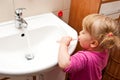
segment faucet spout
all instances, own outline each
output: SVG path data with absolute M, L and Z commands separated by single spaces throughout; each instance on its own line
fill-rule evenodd
M 18 29 L 27 28 L 28 23 L 22 18 L 18 19 L 16 19 L 16 26 Z

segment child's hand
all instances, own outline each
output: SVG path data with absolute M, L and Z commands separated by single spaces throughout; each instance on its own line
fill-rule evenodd
M 72 39 L 70 36 L 64 36 L 66 37 L 62 37 L 60 41 L 59 42 L 59 43 L 64 45 L 69 46 L 70 43 Z

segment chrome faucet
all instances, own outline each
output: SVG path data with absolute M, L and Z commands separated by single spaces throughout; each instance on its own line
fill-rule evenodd
M 17 8 L 15 11 L 16 24 L 16 26 L 18 29 L 27 28 L 28 23 L 22 18 L 22 13 L 25 8 Z

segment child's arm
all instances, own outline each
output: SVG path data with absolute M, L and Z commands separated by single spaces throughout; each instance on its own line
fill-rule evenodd
M 67 67 L 70 63 L 70 56 L 68 52 L 68 47 L 70 43 L 70 41 L 73 39 L 70 37 L 63 37 L 59 42 L 60 44 L 58 56 L 58 61 L 59 67 L 63 69 Z

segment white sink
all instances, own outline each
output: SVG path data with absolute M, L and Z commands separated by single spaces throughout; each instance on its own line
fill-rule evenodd
M 0 74 L 15 75 L 20 75 L 34 73 L 39 72 L 43 72 L 50 69 L 51 68 L 57 64 L 57 60 L 59 45 L 60 44 L 56 42 L 63 36 L 69 35 L 75 39 L 77 39 L 77 32 L 72 28 L 57 17 L 53 14 L 51 13 L 47 13 L 45 14 L 39 15 L 26 18 L 24 19 L 27 21 L 28 25 L 29 26 L 25 29 L 24 30 L 18 29 L 15 27 L 15 21 L 11 21 L 2 23 L 0 23 Z M 72 53 L 75 49 L 77 44 L 77 40 L 73 41 L 72 41 L 69 48 L 69 53 L 72 54 Z

